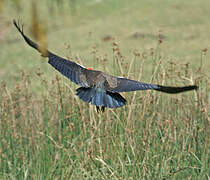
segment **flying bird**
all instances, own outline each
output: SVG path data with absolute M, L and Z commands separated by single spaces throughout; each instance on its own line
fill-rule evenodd
M 40 46 L 25 35 L 23 31 L 23 24 L 21 27 L 14 19 L 13 21 L 15 26 L 22 36 L 28 45 L 40 52 L 42 56 L 48 58 L 48 63 L 52 66 L 58 71 L 69 79 L 73 82 L 80 86 L 76 91 L 76 95 L 82 100 L 87 103 L 91 103 L 91 104 L 96 106 L 97 112 L 101 111 L 104 112 L 105 108 L 116 108 L 124 106 L 126 103 L 126 99 L 120 95 L 120 92 L 125 92 L 141 90 L 154 90 L 172 94 L 193 90 L 199 87 L 195 85 L 178 87 L 164 86 L 156 84 L 150 84 L 128 79 L 127 78 L 111 76 L 101 71 L 93 70 L 89 68 L 86 68 L 74 62 L 64 58 L 60 57 L 46 49 L 45 51 L 41 50 Z

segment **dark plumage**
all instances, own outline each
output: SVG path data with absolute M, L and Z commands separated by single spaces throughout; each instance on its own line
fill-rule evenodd
M 39 51 L 44 57 L 48 57 L 48 63 L 50 64 L 57 70 L 73 82 L 77 84 L 81 87 L 76 90 L 77 91 L 76 95 L 85 102 L 90 103 L 97 106 L 97 111 L 104 111 L 105 107 L 110 108 L 115 108 L 123 106 L 126 104 L 126 100 L 118 92 L 125 92 L 141 90 L 147 90 L 151 89 L 163 92 L 173 94 L 196 89 L 199 87 L 195 86 L 172 87 L 168 86 L 163 86 L 154 84 L 150 84 L 144 83 L 129 79 L 112 76 L 100 71 L 93 70 L 89 70 L 76 63 L 58 56 L 47 50 L 43 54 L 38 44 L 34 42 L 25 35 L 23 31 L 23 26 L 21 29 L 18 23 L 14 20 L 13 22 L 15 26 L 21 34 L 28 45 Z

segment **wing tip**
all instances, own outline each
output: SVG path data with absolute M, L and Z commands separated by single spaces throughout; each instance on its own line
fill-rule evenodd
M 13 23 L 14 25 L 20 33 L 24 36 L 23 29 L 23 25 L 24 24 L 20 25 L 19 20 L 17 22 L 14 18 L 13 20 Z M 20 28 L 20 26 L 21 26 L 21 27 Z
M 198 90 L 199 87 L 196 85 L 184 86 L 180 87 L 176 87 L 164 86 L 158 85 L 158 88 L 156 89 L 155 90 L 167 93 L 173 94 L 185 92 L 185 91 Z
M 193 85 L 194 89 L 194 90 L 198 90 L 199 88 L 199 86 L 195 85 Z

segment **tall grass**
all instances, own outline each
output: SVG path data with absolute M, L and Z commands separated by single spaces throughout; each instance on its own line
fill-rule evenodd
M 202 74 L 202 67 L 193 70 L 190 64 L 179 64 L 172 60 L 166 60 L 161 55 L 161 43 L 156 50 L 152 49 L 141 53 L 137 51 L 133 52 L 131 64 L 127 64 L 118 44 L 113 43 L 113 65 L 117 69 L 117 74 L 135 79 L 141 80 L 144 72 L 145 63 L 153 63 L 151 82 L 170 85 L 194 84 L 200 85 L 200 90 L 176 95 L 169 95 L 151 91 L 146 91 L 123 94 L 128 102 L 126 106 L 118 109 L 108 109 L 103 113 L 97 113 L 94 107 L 79 100 L 75 95 L 75 87 L 59 74 L 50 82 L 44 73 L 37 70 L 35 74 L 25 71 L 21 71 L 14 89 L 8 89 L 6 82 L 2 81 L 0 91 L 0 179 L 209 179 L 209 142 L 208 138 L 209 130 L 209 77 Z M 34 77 L 41 82 L 44 88 L 42 95 L 35 95 L 32 91 Z M 95 64 L 107 64 L 102 55 L 95 59 Z
M 0 179 L 197 179 L 210 179 L 209 162 L 209 124 L 210 118 L 209 75 L 205 74 L 203 70 L 206 57 L 207 49 L 201 50 L 200 65 L 195 69 L 191 63 L 179 63 L 178 59 L 165 57 L 162 51 L 168 52 L 162 46 L 162 41 L 159 34 L 159 38 L 156 48 L 142 51 L 135 50 L 130 54 L 125 56 L 120 43 L 113 42 L 109 48 L 112 59 L 108 59 L 106 53 L 100 51 L 99 45 L 94 46 L 90 55 L 94 68 L 103 70 L 111 74 L 130 78 L 141 81 L 145 78 L 148 82 L 166 85 L 182 85 L 195 84 L 199 86 L 199 90 L 175 95 L 170 95 L 153 91 L 146 91 L 127 93 L 121 93 L 127 100 L 127 105 L 117 109 L 108 109 L 103 113 L 97 113 L 94 106 L 85 103 L 79 100 L 75 93 L 76 86 L 57 72 L 55 76 L 49 78 L 46 73 L 36 68 L 33 72 L 27 69 L 19 71 L 19 75 L 15 76 L 16 84 L 9 82 L 8 78 L 0 81 Z M 47 7 L 50 15 L 55 16 L 54 10 L 63 13 L 70 10 L 66 5 L 67 3 L 70 7 L 72 15 L 79 14 L 79 4 L 97 1 L 57 1 L 48 1 L 36 5 L 40 9 Z M 21 7 L 22 1 L 17 0 L 5 2 L 0 0 L 0 8 L 4 10 L 2 5 L 10 6 L 12 1 L 18 11 L 31 9 L 29 2 L 26 9 Z M 112 8 L 118 9 L 117 3 L 122 1 L 108 1 L 111 3 L 101 3 L 110 8 L 103 8 L 105 15 Z M 82 63 L 79 57 L 75 58 L 73 50 L 68 48 L 72 60 Z M 91 9 L 96 9 L 97 5 L 90 7 L 83 7 L 85 15 Z M 42 88 L 38 94 L 34 92 L 39 81 Z M 96 13 L 90 12 L 87 16 L 93 17 Z M 37 17 L 33 14 L 32 19 L 36 23 Z M 151 70 L 146 66 L 151 65 Z M 6 72 L 11 72 L 11 67 Z M 69 20 L 69 16 L 63 17 Z M 10 47 L 6 51 L 11 52 Z

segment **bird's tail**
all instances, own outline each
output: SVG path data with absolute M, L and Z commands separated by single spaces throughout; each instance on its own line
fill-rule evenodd
M 123 106 L 126 104 L 126 100 L 118 93 L 113 93 L 106 91 L 99 91 L 98 89 L 94 88 L 89 88 L 81 87 L 76 90 L 77 92 L 77 94 L 76 95 L 82 100 L 88 103 L 90 103 L 99 107 L 102 107 L 115 108 Z
M 25 35 L 23 29 L 23 24 L 22 26 L 14 20 L 13 19 L 13 23 L 24 39 L 28 45 L 32 47 L 38 51 L 40 52 L 43 57 L 50 57 L 48 56 L 52 53 L 47 50 L 45 50 L 43 51 L 38 44 L 33 41 Z

